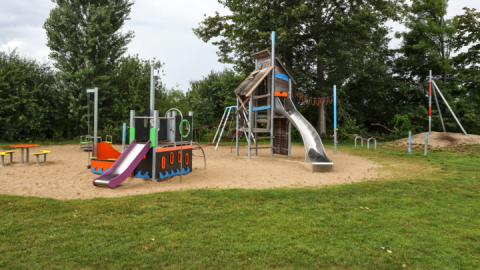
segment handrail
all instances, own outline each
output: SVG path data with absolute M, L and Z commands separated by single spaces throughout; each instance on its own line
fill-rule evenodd
M 196 143 L 198 142 L 193 142 L 192 140 L 192 144 L 194 144 L 198 145 L 199 149 L 203 151 L 202 152 L 204 159 L 204 169 L 206 169 L 206 157 L 203 149 L 200 144 Z M 194 155 L 192 152 L 192 156 L 195 156 L 197 155 Z

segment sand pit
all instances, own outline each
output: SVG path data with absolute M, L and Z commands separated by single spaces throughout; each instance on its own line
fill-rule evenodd
M 471 134 L 465 135 L 461 133 L 435 132 L 430 132 L 428 138 L 428 146 L 434 148 L 442 148 L 450 146 L 469 145 L 480 145 L 480 136 Z M 419 133 L 421 134 L 412 135 L 412 146 L 425 146 L 425 133 Z M 393 145 L 398 146 L 408 146 L 408 137 L 393 142 Z
M 318 186 L 356 182 L 376 178 L 379 174 L 375 170 L 376 164 L 362 158 L 340 153 L 333 155 L 332 151 L 327 150 L 327 154 L 335 163 L 335 171 L 331 173 L 311 173 L 311 164 L 304 162 L 304 147 L 293 147 L 292 154 L 292 159 L 282 156 L 269 157 L 269 150 L 259 150 L 259 156 L 255 156 L 249 161 L 246 156 L 247 152 L 247 147 L 240 148 L 240 156 L 236 158 L 235 153 L 230 153 L 230 147 L 220 147 L 216 150 L 212 147 L 204 147 L 207 158 L 207 170 L 203 170 L 203 158 L 195 157 L 193 161 L 194 172 L 183 176 L 183 181 L 181 185 L 179 176 L 157 183 L 140 178 L 129 178 L 121 185 L 114 189 L 92 186 L 92 180 L 99 175 L 92 174 L 87 168 L 87 153 L 80 150 L 77 145 L 40 147 L 41 150 L 51 150 L 46 163 L 35 164 L 35 160 L 32 155 L 28 164 L 20 165 L 20 153 L 15 153 L 13 163 L 9 163 L 7 156 L 5 167 L 0 168 L 0 193 L 13 195 L 45 197 L 60 199 L 86 199 L 100 197 L 117 197 L 129 195 L 153 193 L 181 189 L 226 188 L 262 189 L 267 188 Z M 121 146 L 117 145 L 116 149 L 120 150 Z

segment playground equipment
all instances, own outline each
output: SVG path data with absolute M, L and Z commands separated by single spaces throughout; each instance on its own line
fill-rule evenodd
M 361 146 L 363 149 L 363 137 L 359 136 L 358 136 L 356 137 L 355 138 L 355 149 L 357 146 L 357 139 L 360 139 L 361 141 Z
M 377 143 L 375 138 L 372 137 L 368 139 L 367 142 L 367 149 L 369 149 L 369 144 L 370 140 L 372 140 L 373 138 L 375 145 L 374 143 L 374 148 L 376 151 L 377 147 Z
M 291 127 L 292 123 L 299 131 L 305 144 L 305 154 L 312 163 L 312 172 L 333 172 L 333 162 L 328 158 L 319 135 L 312 125 L 297 111 L 292 100 L 292 83 L 297 84 L 286 67 L 275 55 L 275 32 L 272 32 L 272 51 L 266 50 L 251 54 L 255 61 L 256 70 L 234 90 L 237 97 L 237 107 L 239 112 L 245 112 L 245 115 L 237 113 L 236 122 L 236 130 L 246 132 L 248 147 L 248 158 L 251 159 L 251 150 L 255 149 L 255 155 L 258 155 L 258 149 L 270 149 L 270 156 L 277 154 L 291 156 Z M 267 147 L 258 147 L 258 139 L 269 139 L 271 144 Z M 255 136 L 255 146 L 252 148 L 253 133 L 265 133 L 269 135 L 264 137 Z M 239 131 L 236 135 L 236 155 L 239 156 Z M 241 117 L 245 118 L 247 125 L 239 126 Z M 259 123 L 267 124 L 259 128 Z
M 95 124 L 94 130 L 96 131 L 97 129 L 96 124 L 97 126 L 96 118 L 97 120 L 98 108 L 98 88 L 93 88 L 95 89 L 91 89 L 87 90 L 87 116 L 88 122 L 87 127 L 88 133 L 89 134 L 80 136 L 80 149 L 84 150 L 85 151 L 92 151 L 93 147 L 92 146 L 94 143 L 94 136 L 101 142 L 102 142 L 102 138 L 100 137 L 90 135 L 90 94 L 93 93 L 94 95 L 94 101 L 95 105 L 94 110 L 94 126 Z M 113 144 L 113 139 L 112 135 L 106 135 L 105 140 L 106 144 L 107 143 Z
M 436 84 L 432 79 L 432 72 L 430 69 L 429 80 L 429 132 L 431 132 L 431 118 L 432 110 L 431 106 L 432 100 L 432 92 L 433 92 L 437 108 L 441 122 L 444 133 L 446 131 L 443 119 L 436 94 L 436 90 L 437 91 L 456 121 L 459 126 L 464 134 L 464 135 L 468 135 L 467 134 L 457 117 L 442 94 L 440 90 Z M 433 84 L 434 88 L 432 90 L 432 86 Z
M 174 108 L 168 110 L 165 117 L 159 117 L 159 112 L 154 109 L 154 84 L 153 75 L 154 71 L 152 66 L 150 101 L 150 107 L 137 116 L 134 110 L 130 110 L 130 115 L 129 146 L 120 153 L 114 149 L 109 143 L 95 143 L 93 149 L 95 155 L 92 159 L 92 173 L 103 174 L 92 181 L 94 185 L 113 188 L 119 185 L 129 176 L 134 177 L 151 178 L 154 183 L 159 179 L 180 175 L 180 182 L 182 182 L 182 175 L 192 172 L 192 156 L 203 157 L 206 169 L 206 160 L 205 155 L 193 155 L 192 150 L 204 150 L 197 144 L 197 148 L 193 148 L 192 136 L 193 122 L 193 113 L 189 112 L 189 116 L 183 116 L 179 110 Z M 125 133 L 126 127 L 124 123 L 124 132 L 123 141 L 125 141 Z
M 222 137 L 225 128 L 230 118 L 230 126 L 234 121 L 236 112 L 237 113 L 238 113 L 237 108 L 237 106 L 231 106 L 226 108 L 223 115 L 214 138 L 212 144 L 214 144 L 218 134 L 221 129 L 220 135 L 218 136 L 218 140 L 216 145 L 215 150 L 217 149 L 220 142 L 233 137 L 237 135 L 236 134 L 232 136 L 228 136 L 229 135 L 228 133 L 226 137 Z M 250 136 L 246 136 L 248 141 L 250 137 L 253 138 L 254 142 L 256 142 L 256 140 L 254 134 L 250 134 Z M 242 111 L 243 115 L 242 119 L 243 118 L 246 121 L 247 117 L 245 111 Z M 231 126 L 229 128 L 229 133 L 230 133 L 231 129 Z M 248 123 L 246 122 L 243 124 L 248 125 Z M 240 134 L 244 132 L 245 131 L 241 131 Z

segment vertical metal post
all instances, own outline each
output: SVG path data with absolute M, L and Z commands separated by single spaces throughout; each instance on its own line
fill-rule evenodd
M 171 135 L 172 134 L 171 129 L 172 128 L 171 119 L 167 119 L 167 140 L 171 142 L 172 142 Z M 168 117 L 166 118 L 171 118 L 171 112 L 167 112 L 166 116 Z
M 408 153 L 411 153 L 411 131 L 409 131 L 408 147 Z
M 288 158 L 291 158 L 291 136 L 292 124 L 289 120 L 288 125 Z M 292 87 L 291 78 L 289 78 L 289 97 L 291 100 L 292 96 Z
M 96 86 L 93 90 L 94 94 L 94 151 L 93 156 L 96 157 L 97 157 L 97 148 L 98 124 L 98 89 Z
M 175 147 L 176 145 L 176 120 L 177 112 L 175 111 L 170 112 L 172 113 L 172 119 L 173 117 L 172 122 L 172 141 L 174 144 Z
M 433 88 L 433 93 L 437 108 L 437 112 L 438 111 L 441 123 L 442 124 L 443 132 L 447 132 L 446 131 L 442 115 L 439 105 L 437 97 L 435 88 Z
M 159 114 L 158 110 L 154 110 L 153 113 L 153 121 L 154 135 L 155 133 L 153 140 L 154 138 L 154 145 L 152 149 L 151 148 L 152 154 L 152 180 L 153 182 L 157 182 L 156 167 L 156 150 L 158 146 L 158 122 Z
M 274 114 L 275 84 L 275 35 L 275 31 L 272 31 L 272 62 L 271 64 L 273 68 L 272 67 L 271 76 L 272 80 L 271 87 L 271 108 L 270 110 L 271 116 L 270 137 L 274 137 Z M 274 149 L 274 139 L 270 138 L 270 155 L 273 159 Z
M 189 111 L 188 113 L 189 114 L 187 115 L 192 117 L 192 126 L 190 128 L 193 132 L 193 127 L 194 129 L 193 124 L 193 111 Z M 192 137 L 192 141 L 191 139 L 190 144 L 192 144 L 193 140 L 193 134 Z
M 91 104 L 90 99 L 90 95 L 87 91 L 87 108 L 88 122 L 87 135 L 90 136 L 90 102 Z
M 250 98 L 249 103 L 249 112 L 248 116 L 249 130 L 248 134 L 245 135 L 249 136 L 247 142 L 248 140 L 248 158 L 250 161 L 251 157 L 251 136 L 253 132 L 252 121 L 252 112 L 253 100 L 254 99 Z
M 431 109 L 432 93 L 432 72 L 430 69 L 429 78 L 429 134 L 431 131 Z
M 123 127 L 122 142 L 122 154 L 125 150 L 126 142 L 126 123 L 123 123 Z
M 425 133 L 425 148 L 424 153 L 425 157 L 427 155 L 428 143 L 428 133 Z
M 239 156 L 239 117 L 239 111 L 238 109 L 240 105 L 239 102 L 238 97 L 236 100 L 237 109 L 236 112 L 236 156 Z
M 155 100 L 154 75 L 154 69 L 153 62 L 152 60 L 151 71 L 151 76 L 150 93 L 150 116 L 153 116 L 154 112 Z
M 334 92 L 333 96 L 334 100 L 334 154 L 337 154 L 337 102 L 336 89 L 336 85 L 334 85 Z
M 451 108 L 442 94 L 438 87 L 433 80 L 433 85 L 435 86 L 438 91 L 438 92 L 442 99 L 445 103 L 452 114 L 457 123 L 461 129 L 463 131 L 464 135 L 467 135 L 463 127 L 456 116 Z

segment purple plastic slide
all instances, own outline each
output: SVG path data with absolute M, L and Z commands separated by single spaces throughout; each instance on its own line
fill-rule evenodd
M 109 169 L 103 174 L 99 177 L 93 180 L 93 185 L 114 188 L 121 184 L 128 176 L 132 174 L 134 170 L 138 165 L 150 149 L 150 140 L 145 144 L 137 144 L 136 140 L 134 140 L 121 155 Z

